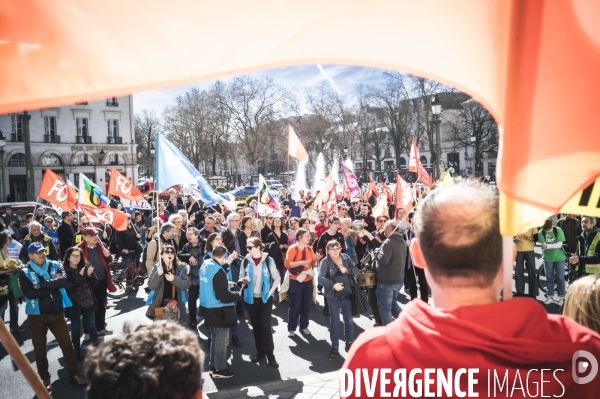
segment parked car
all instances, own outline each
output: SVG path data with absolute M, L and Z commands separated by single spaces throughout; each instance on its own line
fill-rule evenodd
M 242 186 L 228 192 L 234 196 L 236 201 L 240 201 L 244 200 L 250 196 L 256 194 L 257 192 L 258 187 L 252 186 Z
M 267 185 L 271 191 L 272 190 L 280 191 L 283 187 L 282 183 L 278 180 L 266 180 Z
M 59 223 L 61 215 L 58 214 L 55 209 L 50 206 L 44 205 L 40 203 L 32 202 L 11 202 L 9 203 L 0 203 L 0 215 L 4 215 L 6 213 L 5 210 L 7 206 L 11 207 L 13 213 L 19 217 L 20 224 L 19 228 L 24 227 L 27 223 L 25 218 L 26 214 L 31 213 L 35 214 L 34 210 L 37 207 L 42 207 L 45 209 L 44 214 L 52 217 Z

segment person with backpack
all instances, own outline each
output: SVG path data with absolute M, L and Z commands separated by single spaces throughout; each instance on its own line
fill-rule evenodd
M 551 218 L 548 218 L 538 233 L 538 239 L 541 244 L 542 250 L 542 256 L 546 273 L 547 297 L 544 303 L 548 305 L 554 302 L 561 306 L 563 305 L 565 293 L 565 265 L 566 255 L 562 245 L 565 240 L 564 231 L 559 227 L 553 226 Z M 555 280 L 557 285 L 557 295 L 554 295 L 554 286 Z
M 243 300 L 247 309 L 252 327 L 257 353 L 250 361 L 258 362 L 266 357 L 269 365 L 273 367 L 279 367 L 274 355 L 274 346 L 271 325 L 271 317 L 273 305 L 273 295 L 280 283 L 280 275 L 274 260 L 268 254 L 263 252 L 264 247 L 261 240 L 255 236 L 247 240 L 246 244 L 247 254 L 241 263 L 240 279 L 244 279 L 249 283 L 243 294 Z
M 142 254 L 142 261 L 146 268 L 149 275 L 153 268 L 159 261 L 158 241 L 160 238 L 161 244 L 161 248 L 165 245 L 170 245 L 176 247 L 173 238 L 176 232 L 175 225 L 167 222 L 162 225 L 160 229 L 160 233 L 155 234 L 151 241 L 147 245 Z

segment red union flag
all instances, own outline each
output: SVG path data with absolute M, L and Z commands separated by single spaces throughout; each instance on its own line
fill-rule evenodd
M 433 187 L 431 177 L 427 172 L 421 162 L 419 156 L 419 152 L 415 141 L 413 136 L 412 140 L 412 144 L 410 153 L 409 166 L 409 171 L 418 173 L 418 180 L 423 184 L 429 188 Z
M 107 193 L 113 195 L 134 201 L 143 201 L 142 194 L 132 183 L 128 178 L 124 176 L 114 168 L 111 168 L 110 173 L 110 179 L 108 188 Z
M 395 207 L 396 211 L 401 208 L 405 208 L 406 217 L 408 214 L 413 207 L 413 199 L 410 185 L 397 173 L 396 180 L 396 190 Z
M 72 191 L 64 180 L 62 179 L 55 173 L 49 169 L 46 169 L 42 183 L 38 195 L 41 198 L 67 211 L 72 211 L 75 207 L 76 201 L 76 197 L 74 197 Z
M 111 225 L 115 230 L 120 231 L 125 231 L 128 226 L 128 218 L 126 214 L 111 208 L 96 208 L 91 206 L 80 204 L 81 209 L 85 215 L 91 223 L 107 223 Z

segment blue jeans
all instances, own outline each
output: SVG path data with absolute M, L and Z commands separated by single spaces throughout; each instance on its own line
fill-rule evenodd
M 81 333 L 81 317 L 83 317 L 83 322 L 90 336 L 91 342 L 96 346 L 99 342 L 98 334 L 95 323 L 95 316 L 93 311 L 93 307 L 83 307 L 79 309 L 80 313 L 80 317 L 76 318 L 71 318 L 71 338 L 75 352 L 79 355 L 81 355 L 80 345 Z
M 340 313 L 340 308 L 341 310 L 344 321 L 345 335 L 345 343 L 353 342 L 354 338 L 353 329 L 354 325 L 352 311 L 352 304 L 351 297 L 348 295 L 340 299 L 334 298 L 328 298 L 328 302 L 330 311 L 330 337 L 332 345 L 332 348 L 339 348 L 339 335 Z
M 565 283 L 564 279 L 565 275 L 565 261 L 551 262 L 544 262 L 545 269 L 547 281 L 546 283 L 547 287 L 547 293 L 548 297 L 552 297 L 554 294 L 554 282 L 556 277 L 557 291 L 558 296 L 563 297 L 565 296 Z
M 384 326 L 392 322 L 401 313 L 401 309 L 397 301 L 397 297 L 403 284 L 378 284 L 376 290 L 376 295 L 378 304 L 382 319 L 382 323 Z
M 300 330 L 308 328 L 309 322 L 309 314 L 313 291 L 313 280 L 301 283 L 295 280 L 290 279 L 288 293 L 289 300 L 288 323 L 288 331 L 295 331 L 298 326 L 298 319 L 300 326 Z

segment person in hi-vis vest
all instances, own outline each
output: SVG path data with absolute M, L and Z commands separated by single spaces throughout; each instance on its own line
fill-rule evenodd
M 204 261 L 199 273 L 200 291 L 200 313 L 204 316 L 206 325 L 210 326 L 212 335 L 209 361 L 210 373 L 213 378 L 230 378 L 235 375 L 227 369 L 227 347 L 229 340 L 229 328 L 237 325 L 237 318 L 235 310 L 235 302 L 242 300 L 242 292 L 232 292 L 227 276 L 221 265 L 225 263 L 227 249 L 222 245 L 212 248 L 212 258 Z
M 600 273 L 600 229 L 597 228 L 597 218 L 590 216 L 583 216 L 581 222 L 583 233 L 578 237 L 577 254 L 572 255 L 569 259 L 570 264 L 579 264 L 580 271 L 589 274 L 596 273 Z

